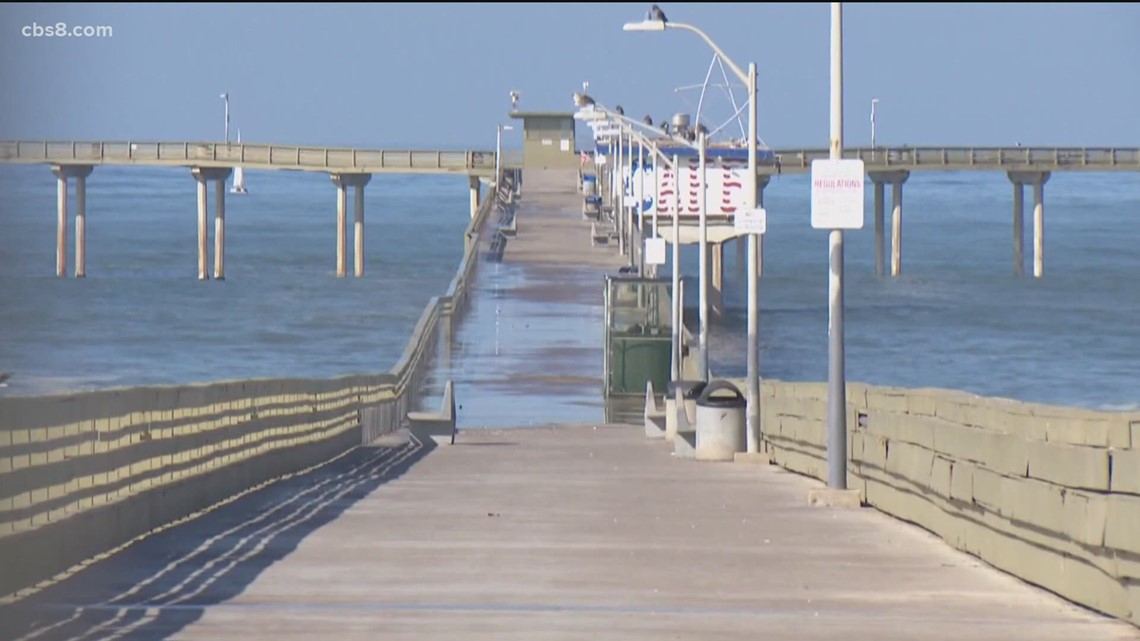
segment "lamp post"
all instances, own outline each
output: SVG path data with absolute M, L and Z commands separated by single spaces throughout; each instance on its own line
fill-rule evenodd
M 501 147 L 502 132 L 513 130 L 513 126 L 499 124 L 497 127 L 496 146 L 495 167 L 495 175 L 494 184 L 497 189 L 499 185 L 501 177 L 501 170 L 502 166 L 501 161 L 502 152 Z
M 748 160 L 747 177 L 745 188 L 745 210 L 750 213 L 756 210 L 758 191 L 756 150 L 757 92 L 755 63 L 750 64 L 747 74 L 705 33 L 693 25 L 668 21 L 662 18 L 624 24 L 623 31 L 664 31 L 668 29 L 678 29 L 692 32 L 703 40 L 746 86 L 749 96 Z M 759 451 L 759 400 L 758 284 L 759 236 L 751 232 L 748 236 L 748 301 L 747 408 L 746 416 L 747 430 L 747 451 L 752 454 Z M 704 380 L 708 378 L 707 360 L 705 292 L 706 284 L 702 275 L 701 282 L 701 373 Z M 702 254 L 700 269 L 705 269 L 703 256 L 707 239 L 705 233 L 703 208 L 702 204 L 700 249 Z M 704 185 L 703 167 L 700 184 Z
M 672 236 L 673 240 L 672 265 L 672 289 L 673 293 L 672 318 L 672 327 L 671 372 L 672 380 L 679 380 L 681 375 L 680 361 L 681 349 L 681 324 L 682 310 L 680 306 L 679 220 L 680 208 L 680 161 L 678 155 L 667 156 L 659 149 L 655 140 L 649 140 L 654 162 L 658 159 L 671 166 L 674 173 L 676 186 L 673 192 Z M 608 110 L 604 107 L 596 104 L 590 98 L 588 109 L 575 114 L 575 118 L 590 121 L 599 125 L 607 121 L 616 121 L 620 132 L 623 123 L 628 126 L 631 136 L 638 136 L 642 143 L 647 136 L 638 133 L 636 129 L 645 129 L 660 138 L 661 131 L 623 115 Z M 694 144 L 689 140 L 676 136 L 666 137 L 677 144 L 693 148 Z M 657 228 L 656 208 L 655 207 L 653 221 L 655 236 Z M 610 137 L 611 157 L 613 154 L 613 138 Z M 655 203 L 659 202 L 659 195 Z
M 871 103 L 870 119 L 871 133 L 871 142 L 872 152 L 873 154 L 876 147 L 875 125 L 876 127 L 876 107 L 879 101 L 877 98 L 872 98 Z
M 228 92 L 220 94 L 220 98 L 224 101 L 225 117 L 225 141 L 228 146 L 229 144 L 229 125 L 230 121 L 229 108 L 229 97 Z

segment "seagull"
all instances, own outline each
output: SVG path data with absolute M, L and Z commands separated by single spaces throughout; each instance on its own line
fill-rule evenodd
M 512 109 L 517 109 L 518 101 L 520 95 L 518 91 L 510 91 L 510 97 L 512 105 Z
M 651 117 L 647 114 L 643 119 L 644 124 L 651 126 L 653 125 L 653 121 Z
M 624 112 L 623 108 L 619 105 L 617 105 L 614 110 L 618 115 L 624 115 Z
M 580 107 L 584 107 L 590 105 L 594 105 L 595 101 L 590 96 L 581 93 L 575 92 L 573 95 L 574 102 L 576 106 Z
M 667 22 L 667 18 L 663 12 L 657 4 L 653 4 L 650 10 L 650 19 L 656 21 Z
M 665 121 L 660 123 L 660 127 L 663 132 L 668 135 L 669 133 L 670 127 L 669 122 Z

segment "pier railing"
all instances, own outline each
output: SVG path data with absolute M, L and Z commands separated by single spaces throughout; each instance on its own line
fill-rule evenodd
M 204 142 L 88 141 L 0 141 L 0 162 L 15 163 L 106 164 L 171 166 L 227 167 L 240 166 L 251 169 L 289 169 L 311 171 L 378 173 L 494 173 L 495 152 L 452 150 L 406 150 L 320 147 L 243 143 Z
M 0 602 L 88 558 L 126 544 L 148 532 L 275 479 L 314 466 L 400 427 L 415 403 L 431 366 L 442 326 L 461 315 L 477 263 L 482 225 L 497 198 L 487 197 L 468 229 L 465 253 L 447 292 L 428 301 L 399 360 L 387 373 L 351 375 L 327 379 L 252 379 L 177 386 L 147 386 L 45 396 L 0 398 L 0 558 L 4 559 L 0 580 Z
M 288 169 L 310 171 L 377 173 L 461 173 L 491 177 L 495 168 L 495 152 L 474 150 L 409 150 L 321 147 L 247 143 L 121 141 L 0 141 L 0 163 L 114 164 L 127 165 L 221 167 L 241 166 L 252 169 Z M 867 170 L 945 170 L 1140 171 L 1140 149 L 1104 147 L 954 147 L 950 146 L 880 147 L 872 148 L 846 147 L 843 157 L 863 159 Z M 763 174 L 810 171 L 811 161 L 830 157 L 827 148 L 784 148 L 764 154 L 758 165 Z M 522 166 L 521 151 L 504 151 L 502 167 L 511 168 Z
M 883 170 L 993 170 L 1085 171 L 1140 171 L 1140 149 L 1132 148 L 948 147 L 889 147 L 861 148 L 844 148 L 843 158 L 863 160 L 868 171 Z M 825 148 L 813 149 L 776 149 L 774 158 L 761 163 L 764 173 L 773 173 L 774 168 L 780 171 L 809 171 L 813 160 L 829 158 L 829 150 Z

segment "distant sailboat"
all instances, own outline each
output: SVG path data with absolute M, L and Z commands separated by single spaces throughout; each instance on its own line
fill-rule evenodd
M 243 169 L 240 165 L 235 167 L 233 175 L 234 179 L 233 185 L 231 189 L 231 193 L 238 194 L 247 194 L 248 192 L 245 186 Z M 240 144 L 241 142 L 240 128 L 237 133 L 237 143 Z

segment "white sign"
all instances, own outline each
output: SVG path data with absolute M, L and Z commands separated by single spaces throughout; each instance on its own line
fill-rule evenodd
M 568 151 L 569 149 L 569 140 L 563 139 L 560 142 L 560 150 L 563 151 Z
M 645 263 L 648 265 L 663 265 L 666 261 L 666 242 L 664 238 L 658 237 L 653 238 L 649 238 L 645 240 Z
M 553 143 L 552 139 L 542 139 L 541 144 L 545 146 L 551 146 Z
M 740 234 L 762 234 L 766 233 L 766 210 L 763 208 L 758 208 L 752 211 L 743 210 L 737 213 L 734 217 L 734 231 Z
M 811 178 L 811 223 L 813 228 L 822 229 L 861 229 L 864 225 L 864 162 L 858 159 L 817 159 L 812 161 Z

